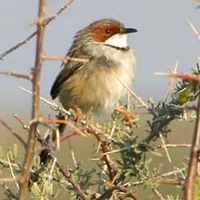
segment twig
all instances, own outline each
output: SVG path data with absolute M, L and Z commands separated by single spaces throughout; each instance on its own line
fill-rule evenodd
M 153 192 L 161 199 L 159 200 L 165 200 L 165 199 L 162 195 L 156 188 L 152 188 Z
M 18 196 L 11 191 L 9 187 L 8 187 L 2 182 L 0 182 L 0 183 L 5 190 L 6 190 L 5 194 L 7 195 L 9 199 L 12 199 L 15 200 L 13 199 L 18 200 Z
M 77 133 L 84 136 L 86 135 L 82 130 L 77 127 L 72 123 L 71 122 L 66 120 L 52 119 L 50 119 L 40 118 L 36 120 L 32 120 L 31 123 L 32 124 L 36 124 L 41 123 L 45 124 L 49 123 L 62 124 L 68 125 L 69 127 L 74 129 Z
M 111 129 L 110 133 L 108 137 L 110 139 L 112 139 L 113 136 L 116 128 L 117 127 L 116 124 L 116 120 L 115 122 L 114 120 L 113 125 Z
M 71 155 L 73 162 L 75 168 L 77 168 L 78 165 L 77 162 L 74 151 L 72 147 L 70 139 L 68 139 L 68 143 Z
M 65 170 L 60 163 L 56 162 L 56 165 L 59 169 L 63 175 L 68 181 L 69 182 L 71 183 L 74 189 L 74 193 L 75 192 L 79 195 L 82 200 L 87 200 L 89 199 L 85 193 L 83 192 L 79 186 L 71 176 L 70 172 Z
M 166 144 L 164 145 L 168 148 L 172 148 L 183 147 L 189 148 L 193 145 L 189 144 Z M 163 145 L 159 145 L 155 147 L 152 148 L 164 148 L 164 146 Z
M 185 169 L 177 169 L 170 171 L 162 174 L 156 177 L 158 178 L 162 178 L 166 177 L 173 176 L 177 175 L 179 178 L 184 179 L 185 179 L 185 172 L 184 174 Z
M 128 87 L 123 83 L 114 71 L 110 70 L 112 73 L 119 81 L 130 94 L 144 107 L 148 110 L 149 110 L 148 105 L 138 96 L 137 96 L 135 92 L 134 92 Z
M 29 130 L 29 126 L 25 124 L 25 123 L 17 114 L 13 114 L 14 118 L 22 125 L 23 129 L 27 130 L 28 132 Z
M 24 148 L 28 147 L 27 146 L 26 142 L 22 139 L 20 135 L 15 132 L 4 120 L 0 119 L 0 123 L 8 130 L 21 142 Z
M 172 77 L 170 80 L 167 92 L 165 96 L 165 102 L 167 100 L 170 94 L 173 89 L 175 80 L 176 79 Z M 172 72 L 175 73 L 176 73 L 179 65 L 179 62 L 177 61 Z
M 199 33 L 193 24 L 189 21 L 188 22 L 190 27 L 194 33 L 197 37 L 200 42 L 200 34 Z
M 170 77 L 182 79 L 187 81 L 191 81 L 200 82 L 200 76 L 198 75 L 194 75 L 185 73 L 181 74 L 175 73 L 169 73 L 155 72 L 157 73 L 153 73 L 156 75 Z
M 182 185 L 180 186 L 184 185 L 184 179 L 180 179 L 180 178 L 175 179 L 165 178 L 156 177 L 154 178 L 148 179 L 148 181 L 145 181 L 146 182 L 148 182 L 150 184 L 160 184 L 167 185 L 178 186 Z M 136 186 L 144 184 L 144 182 L 144 181 L 138 181 L 134 182 L 130 182 L 132 183 L 128 182 L 123 185 L 125 186 Z
M 200 97 L 199 95 L 197 111 L 197 115 L 195 127 L 193 139 L 191 153 L 190 155 L 189 168 L 185 182 L 184 189 L 184 199 L 187 200 L 193 200 L 194 198 L 194 187 L 197 174 L 197 168 L 199 157 L 199 153 L 200 153 L 199 149 L 200 145 Z
M 29 41 L 34 37 L 37 35 L 37 31 L 34 32 L 25 39 L 21 41 L 1 54 L 0 55 L 0 59 L 1 59 L 15 50 L 21 46 L 25 44 Z M 58 16 L 66 9 L 74 2 L 74 0 L 70 0 L 70 1 L 65 3 L 58 12 L 45 20 L 44 25 L 45 26 L 47 25 L 52 21 Z
M 2 159 L 0 159 L 0 164 L 6 167 L 9 167 L 10 164 L 12 167 L 13 168 L 15 168 L 15 170 L 21 171 L 21 166 L 19 164 L 13 163 L 7 163 L 9 162 Z
M 102 154 L 103 155 L 107 155 L 115 153 L 117 153 L 127 150 L 131 148 L 134 148 L 138 146 L 137 144 L 133 144 L 135 145 L 127 146 L 119 149 L 111 150 L 113 151 L 108 151 Z
M 135 200 L 137 199 L 133 194 L 122 187 L 120 186 L 114 186 L 108 189 L 99 197 L 96 199 L 99 200 L 110 199 L 110 198 L 112 195 L 114 191 L 122 193 L 125 193 L 127 197 L 129 197 L 131 199 Z
M 160 178 L 156 178 L 155 179 L 151 179 L 148 181 L 152 183 L 156 184 L 154 183 L 158 184 L 173 185 L 177 186 L 178 185 L 183 185 L 184 183 L 184 179 L 172 179 Z
M 45 25 L 47 25 L 53 20 L 57 17 L 66 9 L 75 1 L 73 0 L 69 0 L 71 1 L 67 2 L 62 6 L 61 7 L 61 8 L 58 12 L 54 14 L 50 17 L 45 20 Z
M 9 158 L 10 154 L 9 156 L 10 152 L 8 152 L 7 157 L 9 166 L 11 173 L 11 174 L 14 180 L 15 179 L 16 180 L 16 177 L 14 173 L 13 168 L 11 164 L 10 157 Z M 19 192 L 20 187 L 19 189 L 19 185 L 17 181 L 16 182 L 15 180 L 15 184 Z
M 65 114 L 69 116 L 71 115 L 71 113 L 63 108 L 63 107 L 60 106 L 55 103 L 48 100 L 40 96 L 39 99 L 46 104 L 52 107 L 57 110 L 61 111 Z M 29 94 L 32 95 L 34 94 L 29 90 L 20 86 L 17 87 L 22 90 L 23 91 L 24 91 Z
M 79 134 L 79 132 L 78 132 L 75 130 L 71 132 L 71 133 L 64 136 L 60 137 L 60 142 L 62 142 L 74 136 Z
M 114 174 L 113 169 L 109 161 L 108 157 L 109 156 L 105 154 L 109 151 L 108 150 L 106 144 L 101 138 L 96 131 L 88 129 L 90 130 L 87 131 L 92 132 L 93 132 L 94 135 L 101 146 L 101 147 L 103 154 L 103 158 L 102 158 L 105 163 L 107 166 L 107 167 L 109 174 L 109 178 L 111 182 L 112 182 L 115 176 L 115 172 Z
M 34 32 L 25 39 L 22 41 L 21 41 L 12 47 L 8 49 L 0 55 L 0 59 L 1 59 L 15 50 L 21 46 L 25 44 L 34 37 L 37 33 L 37 31 Z
M 36 51 L 35 67 L 33 73 L 33 78 L 32 82 L 33 86 L 33 91 L 32 112 L 32 119 L 38 119 L 39 115 L 39 106 L 40 86 L 40 78 L 42 63 L 43 46 L 44 28 L 45 30 L 44 24 L 46 8 L 46 1 L 44 0 L 40 0 L 39 2 L 38 19 L 37 30 Z M 22 181 L 20 186 L 20 190 L 19 199 L 22 200 L 27 200 L 28 184 L 30 176 L 31 167 L 35 149 L 36 138 L 37 130 L 37 125 L 38 124 L 34 123 L 30 125 L 30 131 L 28 141 L 28 147 L 27 147 L 25 159 L 24 164 L 24 169 L 22 177 Z
M 18 177 L 14 177 L 16 178 L 0 178 L 0 183 L 5 183 L 18 182 L 20 181 L 20 178 Z
M 32 75 L 28 75 L 17 73 L 13 71 L 9 72 L 0 72 L 0 74 L 9 76 L 13 76 L 13 77 L 26 79 L 31 81 L 32 79 Z
M 171 157 L 170 156 L 167 148 L 163 137 L 162 134 L 159 134 L 160 140 L 161 138 L 162 145 L 166 153 L 169 163 L 171 163 Z
M 42 58 L 45 60 L 58 61 L 62 61 L 63 63 L 67 63 L 68 61 L 83 62 L 84 63 L 90 61 L 88 59 L 84 59 L 71 57 L 66 56 L 68 57 L 53 56 L 47 56 L 43 55 Z
M 175 148 L 180 147 L 189 148 L 193 145 L 189 144 L 166 144 L 164 145 L 158 145 L 154 147 L 152 145 L 152 149 L 165 148 Z M 139 145 L 135 144 L 134 145 L 128 146 L 122 148 L 116 149 L 103 153 L 101 154 L 103 155 L 107 155 L 115 153 L 118 153 L 126 150 L 131 148 L 135 148 Z
M 48 176 L 47 176 L 42 189 L 42 192 L 44 192 L 49 184 L 50 183 L 52 182 L 53 176 L 53 171 L 55 168 L 57 160 L 57 158 L 54 158 L 53 161 L 52 165 L 49 172 Z

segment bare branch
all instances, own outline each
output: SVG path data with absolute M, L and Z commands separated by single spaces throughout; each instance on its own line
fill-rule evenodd
M 123 83 L 114 71 L 110 70 L 112 73 L 119 81 L 124 87 L 127 91 L 128 92 L 139 102 L 142 106 L 148 110 L 149 110 L 148 106 L 141 98 L 137 96 L 135 92 L 134 92 L 128 87 Z
M 191 81 L 200 82 L 200 76 L 198 75 L 194 75 L 186 73 L 182 74 L 174 73 L 162 73 L 158 72 L 153 74 L 156 74 L 154 75 L 164 76 L 176 78 L 182 79 L 187 81 Z
M 67 57 L 53 56 L 46 56 L 44 55 L 41 57 L 45 60 L 58 61 L 62 61 L 63 63 L 67 63 L 69 61 L 81 62 L 85 63 L 89 61 L 88 59 L 75 58 L 71 57 Z
M 26 38 L 18 43 L 12 47 L 8 49 L 4 52 L 1 54 L 0 55 L 0 59 L 1 59 L 15 50 L 25 44 L 29 41 L 38 34 L 37 33 L 38 30 L 34 32 Z M 52 21 L 58 16 L 66 9 L 74 2 L 74 0 L 70 0 L 70 1 L 65 3 L 57 13 L 52 15 L 51 17 L 47 18 L 44 22 L 44 26 L 48 25 L 51 21 Z
M 152 191 L 157 195 L 160 200 L 165 200 L 165 199 L 162 195 L 156 188 L 152 188 Z
M 74 191 L 80 196 L 82 200 L 87 200 L 89 199 L 86 194 L 82 191 L 78 184 L 76 183 L 74 179 L 71 175 L 69 171 L 64 168 L 60 163 L 56 162 L 56 164 L 59 169 L 63 175 L 68 181 L 69 182 L 71 183 L 74 188 Z
M 169 152 L 167 148 L 162 134 L 159 134 L 159 136 L 161 140 L 162 145 L 164 149 L 168 159 L 169 163 L 171 163 L 171 158 L 169 154 Z
M 25 123 L 17 114 L 13 114 L 14 118 L 22 125 L 23 129 L 30 131 L 29 130 L 29 126 L 25 124 Z
M 51 107 L 52 107 L 57 110 L 61 111 L 65 114 L 69 116 L 71 115 L 71 113 L 63 108 L 63 107 L 60 106 L 55 103 L 48 100 L 43 97 L 40 96 L 39 99 L 43 102 Z M 24 91 L 29 94 L 32 95 L 34 94 L 29 90 L 20 86 L 17 87 L 22 90 L 23 91 Z
M 62 12 L 70 6 L 74 1 L 75 0 L 69 0 L 71 1 L 67 2 L 62 6 L 61 7 L 61 8 L 58 12 L 54 14 L 50 17 L 45 20 L 45 25 L 47 25 L 53 20 L 61 14 L 62 14 Z
M 183 147 L 189 148 L 193 145 L 189 144 L 166 144 L 164 145 L 168 148 L 172 148 Z M 153 148 L 164 148 L 164 146 L 162 145 L 159 145 L 156 147 Z
M 45 30 L 44 21 L 45 23 L 46 2 L 45 0 L 40 0 L 39 2 L 38 19 L 37 30 L 36 51 L 35 67 L 33 73 L 33 78 L 32 82 L 33 86 L 33 91 L 32 112 L 32 119 L 38 119 L 39 115 L 39 106 L 40 86 L 40 77 L 42 64 L 43 46 L 44 28 Z M 34 123 L 30 125 L 30 131 L 28 141 L 28 147 L 27 147 L 25 159 L 24 164 L 24 168 L 22 180 L 20 187 L 20 195 L 19 193 L 20 200 L 24 200 L 27 199 L 28 188 L 28 184 L 30 176 L 31 167 L 35 149 L 36 138 L 37 128 L 37 124 Z
M 13 178 L 0 178 L 0 183 L 6 183 L 15 182 L 19 182 L 20 181 L 20 177 L 17 177 Z
M 196 179 L 197 173 L 197 167 L 199 159 L 199 155 L 200 139 L 200 95 L 198 101 L 197 115 L 195 127 L 193 139 L 192 146 L 191 154 L 190 155 L 189 168 L 185 182 L 184 189 L 184 199 L 189 200 L 193 200 L 194 198 L 194 187 Z
M 21 137 L 21 136 L 14 131 L 4 120 L 0 119 L 0 123 L 8 130 L 21 142 L 24 148 L 26 148 L 27 144 L 26 143 Z
M 190 21 L 188 22 L 190 27 L 194 33 L 197 37 L 200 42 L 200 36 L 199 32 L 191 22 Z
M 165 96 L 165 100 L 167 100 L 171 93 L 174 88 L 174 83 L 176 79 L 172 77 L 171 76 L 171 80 L 170 78 L 168 89 L 167 92 Z M 174 73 L 176 73 L 179 65 L 179 64 L 178 60 L 175 64 L 174 69 L 170 70 Z
M 28 75 L 17 73 L 13 71 L 9 72 L 0 72 L 0 74 L 9 76 L 13 76 L 13 77 L 26 79 L 32 81 L 32 75 Z
M 18 198 L 17 195 L 12 192 L 11 189 L 8 186 L 6 186 L 5 183 L 0 181 L 0 185 L 5 189 L 6 192 L 4 193 L 9 196 L 9 198 L 14 200 L 15 199 L 15 200 L 18 200 Z M 5 179 L 4 179 L 5 180 Z M 6 181 L 5 181 L 6 182 Z
M 83 136 L 87 135 L 82 131 L 82 130 L 77 127 L 72 123 L 70 121 L 57 119 L 50 119 L 38 118 L 40 119 L 32 120 L 31 123 L 32 124 L 44 123 L 42 124 L 46 123 L 45 124 L 49 123 L 62 124 L 68 125 L 69 127 L 74 129 L 77 133 Z
M 160 178 L 156 178 L 154 179 L 150 179 L 149 182 L 151 182 L 155 184 L 155 183 L 158 184 L 173 185 L 177 186 L 178 185 L 183 185 L 184 183 L 184 179 L 174 179 Z
M 109 178 L 111 182 L 114 180 L 115 176 L 115 174 L 109 160 L 108 154 L 107 156 L 106 154 L 108 151 L 106 144 L 99 135 L 97 131 L 90 128 L 89 130 L 88 128 L 88 132 L 89 132 L 93 133 L 101 147 L 101 148 L 103 155 L 102 159 L 103 159 L 107 167 L 109 174 Z
M 16 177 L 14 173 L 12 165 L 10 159 L 10 154 L 9 156 L 10 152 L 8 152 L 7 157 L 8 162 L 11 174 L 14 180 L 15 179 L 16 181 Z M 15 182 L 15 184 L 17 188 L 18 192 L 20 188 L 19 189 L 19 185 L 18 182 Z

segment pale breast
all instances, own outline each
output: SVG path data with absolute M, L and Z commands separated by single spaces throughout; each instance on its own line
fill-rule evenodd
M 135 62 L 135 57 L 132 50 L 126 51 L 119 51 L 119 50 L 112 54 L 112 59 L 114 59 L 117 67 L 111 67 L 110 69 L 113 74 L 114 75 L 107 78 L 110 78 L 109 84 L 110 82 L 110 89 L 112 93 L 111 99 L 110 100 L 110 104 L 112 101 L 114 105 L 118 102 L 121 97 L 123 97 L 127 90 L 127 88 L 131 88 L 132 83 L 134 76 L 136 63 Z M 108 55 L 107 55 L 108 57 L 110 56 Z
M 111 54 L 104 51 L 106 56 L 102 59 L 100 58 L 94 59 L 90 61 L 75 74 L 68 79 L 63 85 L 60 92 L 59 97 L 61 102 L 66 109 L 68 109 L 74 105 L 80 107 L 85 114 L 91 110 L 97 115 L 107 113 L 111 113 L 121 97 L 124 95 L 126 90 L 125 87 L 131 87 L 131 84 L 134 77 L 135 65 L 135 58 L 132 50 L 127 51 L 123 52 L 118 50 L 116 50 Z

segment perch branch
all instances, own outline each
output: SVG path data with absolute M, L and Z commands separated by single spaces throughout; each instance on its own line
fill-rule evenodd
M 193 200 L 194 198 L 194 190 L 195 182 L 197 174 L 197 168 L 199 157 L 199 153 L 200 153 L 199 149 L 200 145 L 200 95 L 198 101 L 197 115 L 195 127 L 193 140 L 192 145 L 191 153 L 190 155 L 189 168 L 185 182 L 184 189 L 184 199 L 189 200 Z
M 39 3 L 38 18 L 37 31 L 36 50 L 35 67 L 33 71 L 33 78 L 32 82 L 33 88 L 32 114 L 32 118 L 33 120 L 39 118 L 39 106 L 40 86 L 40 77 L 42 64 L 43 44 L 44 31 L 45 27 L 44 25 L 46 8 L 46 1 L 44 0 L 40 0 Z M 34 123 L 30 125 L 30 129 L 28 141 L 28 144 L 25 157 L 24 165 L 24 169 L 20 186 L 19 200 L 23 200 L 27 199 L 28 187 L 29 180 L 33 157 L 34 155 L 36 139 L 37 129 L 37 123 Z

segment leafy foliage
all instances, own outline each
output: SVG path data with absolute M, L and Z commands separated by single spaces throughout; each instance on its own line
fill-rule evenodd
M 39 155 L 36 155 L 32 168 L 32 176 L 30 182 L 30 194 L 33 199 L 43 199 L 58 198 L 60 191 L 64 189 L 67 193 L 73 199 L 137 199 L 135 189 L 140 185 L 158 195 L 157 186 L 159 181 L 167 179 L 166 177 L 163 178 L 158 169 L 153 171 L 150 166 L 153 159 L 147 157 L 147 153 L 155 151 L 154 141 L 158 139 L 162 134 L 165 138 L 170 130 L 169 126 L 172 121 L 177 120 L 186 120 L 185 116 L 190 112 L 189 106 L 193 105 L 199 95 L 199 83 L 183 79 L 177 83 L 168 100 L 161 101 L 156 104 L 151 101 L 148 111 L 153 118 L 147 122 L 148 128 L 147 132 L 148 136 L 141 140 L 136 133 L 140 122 L 137 117 L 128 122 L 121 113 L 115 112 L 111 121 L 105 122 L 102 126 L 98 126 L 94 123 L 84 123 L 86 122 L 75 123 L 69 118 L 73 124 L 75 135 L 82 133 L 90 135 L 95 138 L 97 142 L 94 146 L 94 153 L 90 156 L 95 164 L 89 169 L 84 167 L 83 163 L 78 163 L 78 165 L 64 166 L 54 154 L 54 149 L 52 144 L 45 146 L 49 148 L 48 153 L 48 162 L 41 162 Z M 21 164 L 17 162 L 17 154 L 9 152 L 9 162 L 2 151 L 0 163 L 3 170 L 10 170 L 12 165 L 12 171 L 16 174 L 21 173 Z M 180 170 L 173 173 L 173 179 L 180 180 L 183 176 L 183 171 Z M 46 142 L 42 142 L 41 136 L 44 129 L 40 129 L 38 135 L 38 140 L 43 146 Z M 192 75 L 200 75 L 200 71 L 197 64 L 197 68 L 192 71 Z M 182 199 L 178 196 L 168 196 L 167 200 L 177 200 Z M 47 126 L 48 132 L 54 133 L 55 127 Z M 16 195 L 17 191 L 11 191 L 10 193 L 6 193 L 7 197 L 11 197 L 12 195 Z M 197 188 L 196 190 L 196 196 L 200 196 Z M 200 187 L 197 179 L 196 188 Z

